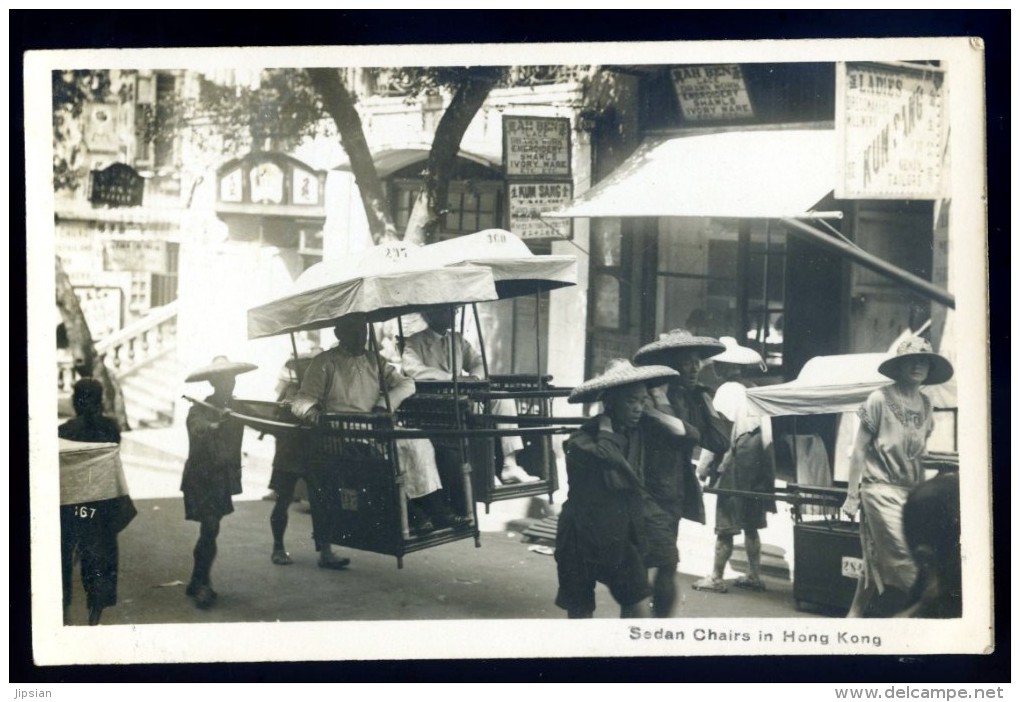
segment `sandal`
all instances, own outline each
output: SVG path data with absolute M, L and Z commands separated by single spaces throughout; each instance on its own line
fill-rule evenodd
M 318 567 L 323 569 L 338 570 L 342 570 L 347 568 L 351 561 L 349 558 L 343 557 L 339 557 L 332 554 L 326 557 L 319 556 Z
M 723 594 L 727 592 L 728 588 L 723 580 L 718 580 L 710 576 L 701 579 L 692 584 L 693 590 Z
M 287 551 L 281 549 L 272 551 L 271 560 L 273 564 L 280 565 L 289 565 L 294 562 Z
M 735 586 L 740 588 L 758 592 L 762 592 L 766 590 L 766 586 L 760 579 L 747 576 L 740 576 L 734 583 Z

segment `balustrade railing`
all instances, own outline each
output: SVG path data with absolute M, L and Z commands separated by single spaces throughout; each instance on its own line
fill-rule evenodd
M 96 353 L 103 357 L 106 364 L 116 376 L 124 375 L 140 365 L 164 352 L 175 341 L 177 318 L 177 303 L 173 302 L 167 305 L 151 310 L 148 314 L 96 343 Z

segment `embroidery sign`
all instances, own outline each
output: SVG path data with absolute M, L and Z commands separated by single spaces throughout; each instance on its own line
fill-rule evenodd
M 512 178 L 569 177 L 571 173 L 570 119 L 566 118 L 554 118 L 519 116 L 503 116 L 504 153 L 506 176 Z
M 739 65 L 735 64 L 726 65 L 686 66 L 673 70 L 672 75 L 677 96 L 684 119 L 691 122 L 710 121 L 723 121 L 754 118 L 754 113 L 743 75 Z

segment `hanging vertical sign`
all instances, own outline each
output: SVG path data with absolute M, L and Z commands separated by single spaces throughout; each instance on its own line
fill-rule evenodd
M 571 218 L 542 218 L 543 213 L 565 208 L 572 200 L 572 182 L 511 182 L 507 184 L 510 221 L 509 230 L 525 240 L 546 239 L 569 239 L 571 235 Z
M 552 177 L 569 178 L 571 174 L 571 131 L 569 118 L 558 118 L 515 116 L 503 116 L 503 138 L 505 173 L 508 178 L 547 178 Z
M 508 229 L 522 239 L 533 241 L 556 239 L 570 239 L 572 235 L 572 220 L 564 218 L 542 219 L 542 213 L 563 208 L 572 201 L 573 187 L 571 172 L 572 151 L 570 119 L 563 118 L 505 115 L 503 119 L 503 158 L 507 192 Z
M 836 64 L 836 129 L 839 152 L 837 158 L 840 170 L 834 196 L 843 199 L 938 199 L 943 192 L 942 175 L 946 149 L 944 74 L 941 68 L 925 65 L 862 62 Z

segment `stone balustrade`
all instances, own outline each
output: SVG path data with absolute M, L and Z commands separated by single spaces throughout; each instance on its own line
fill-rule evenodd
M 96 350 L 115 376 L 121 376 L 130 372 L 140 365 L 160 354 L 169 346 L 173 344 L 176 336 L 177 312 L 177 303 L 173 302 L 165 306 L 153 309 L 144 317 L 135 321 L 100 341 L 96 343 Z

